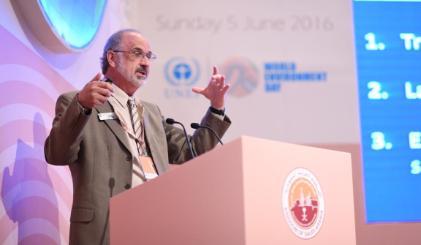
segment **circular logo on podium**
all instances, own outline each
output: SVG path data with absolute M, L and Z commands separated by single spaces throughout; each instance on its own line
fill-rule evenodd
M 315 176 L 308 170 L 303 168 L 297 168 L 288 175 L 284 183 L 282 194 L 282 202 L 284 215 L 288 225 L 295 235 L 303 239 L 311 239 L 317 234 L 321 227 L 324 219 L 324 201 L 322 191 L 319 183 Z

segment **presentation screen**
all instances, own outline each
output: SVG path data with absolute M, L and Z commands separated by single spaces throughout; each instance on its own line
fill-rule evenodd
M 366 218 L 368 223 L 379 222 L 410 222 L 421 221 L 421 68 L 421 1 L 354 1 L 354 14 L 358 77 L 362 145 L 363 155 L 363 171 L 365 191 Z

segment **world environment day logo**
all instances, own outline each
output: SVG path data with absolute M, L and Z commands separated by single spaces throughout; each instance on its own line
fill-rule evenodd
M 224 62 L 220 67 L 221 73 L 225 75 L 226 81 L 232 85 L 228 91 L 228 95 L 235 97 L 243 97 L 252 94 L 257 88 L 259 84 L 259 73 L 257 67 L 249 60 L 245 58 L 238 57 L 232 58 Z

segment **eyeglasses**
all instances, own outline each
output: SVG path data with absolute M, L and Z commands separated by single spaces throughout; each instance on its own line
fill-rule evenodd
M 149 60 L 153 60 L 157 58 L 157 56 L 153 53 L 150 51 L 145 53 L 142 49 L 138 48 L 134 48 L 130 50 L 110 50 L 114 52 L 119 52 L 128 53 L 130 58 L 135 59 L 146 58 Z

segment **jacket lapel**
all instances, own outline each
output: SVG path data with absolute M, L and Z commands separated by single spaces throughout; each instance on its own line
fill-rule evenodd
M 115 120 L 104 120 L 105 123 L 110 129 L 118 139 L 126 148 L 130 153 L 130 148 L 128 140 L 125 132 L 123 128 L 119 123 L 119 120 L 113 119 Z M 94 107 L 98 111 L 98 115 L 100 113 L 105 113 L 114 112 L 109 102 L 107 102 L 102 105 Z
M 157 149 L 157 147 L 162 147 L 158 142 L 154 133 L 153 134 L 154 130 L 152 126 L 153 125 L 149 108 L 146 106 L 144 106 L 144 118 L 145 138 L 147 143 L 150 149 L 155 166 L 159 174 L 165 173 L 167 169 L 165 165 L 163 165 L 162 161 L 162 157 L 159 155 L 161 151 L 160 149 Z

